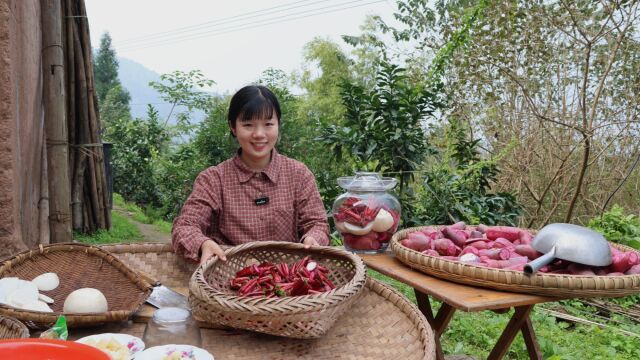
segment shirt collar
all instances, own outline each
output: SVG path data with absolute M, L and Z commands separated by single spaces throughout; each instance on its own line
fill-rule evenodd
M 242 161 L 240 157 L 241 149 L 239 149 L 232 161 L 235 166 L 238 177 L 239 182 L 242 183 L 249 181 L 256 173 L 264 173 L 267 177 L 270 180 L 274 183 L 277 183 L 279 171 L 281 155 L 273 148 L 271 155 L 271 160 L 265 169 L 261 171 L 256 171 L 250 168 Z

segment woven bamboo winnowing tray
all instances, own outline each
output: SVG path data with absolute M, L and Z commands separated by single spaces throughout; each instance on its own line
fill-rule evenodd
M 201 329 L 203 347 L 217 358 L 229 360 L 264 359 L 280 359 L 284 360 L 311 359 L 315 360 L 328 359 L 372 360 L 388 359 L 425 360 L 435 359 L 435 345 L 433 331 L 424 317 L 415 306 L 406 297 L 384 284 L 368 278 L 361 294 L 351 307 L 321 339 L 290 339 L 247 331 L 228 331 L 217 329 Z M 173 287 L 184 287 L 188 284 L 196 265 L 175 254 L 170 244 L 122 244 L 101 246 L 136 271 L 142 271 L 159 280 L 164 284 Z M 135 336 L 142 337 L 145 325 L 135 323 L 123 331 Z
M 416 227 L 404 229 L 398 232 L 391 238 L 390 246 L 397 259 L 412 268 L 436 277 L 455 282 L 471 285 L 515 292 L 534 294 L 545 296 L 569 298 L 602 297 L 617 297 L 640 293 L 640 275 L 608 276 L 593 276 L 537 273 L 533 275 L 528 275 L 521 271 L 498 269 L 489 268 L 456 261 L 445 260 L 438 257 L 426 255 L 403 246 L 400 243 L 409 233 L 420 230 L 426 227 Z M 640 253 L 637 250 L 621 245 L 611 243 L 617 248 L 623 251 L 636 251 L 640 257 Z
M 63 243 L 42 246 L 20 253 L 5 261 L 0 267 L 0 277 L 17 277 L 24 280 L 31 280 L 41 274 L 48 272 L 57 273 L 61 283 L 56 289 L 42 293 L 52 298 L 54 302 L 51 306 L 53 313 L 22 310 L 0 303 L 0 315 L 10 316 L 22 321 L 30 328 L 47 328 L 54 324 L 58 316 L 62 314 L 63 305 L 66 298 L 72 291 L 82 288 L 95 288 L 101 291 L 107 300 L 109 310 L 104 313 L 78 314 L 64 314 L 69 327 L 91 326 L 107 322 L 116 322 L 126 320 L 144 303 L 153 288 L 139 274 L 133 271 L 114 256 L 96 246 L 76 243 Z
M 0 315 L 0 340 L 10 339 L 25 338 L 29 338 L 29 331 L 27 327 L 22 323 L 16 319 Z
M 220 261 L 216 256 L 195 271 L 189 285 L 190 294 L 189 301 L 195 318 L 208 323 L 293 338 L 316 338 L 324 335 L 344 312 L 348 310 L 364 287 L 366 274 L 365 265 L 358 256 L 341 249 L 333 247 L 314 247 L 306 250 L 302 244 L 286 242 L 262 241 L 236 246 L 225 251 L 227 261 Z M 329 270 L 328 277 L 337 287 L 333 290 L 315 295 L 274 298 L 238 296 L 235 290 L 230 289 L 229 282 L 237 272 L 252 262 L 292 263 L 308 256 Z

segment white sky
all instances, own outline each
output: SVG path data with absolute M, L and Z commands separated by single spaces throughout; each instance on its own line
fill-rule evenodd
M 98 48 L 100 36 L 107 31 L 112 35 L 114 47 L 119 56 L 133 60 L 161 74 L 178 70 L 187 71 L 199 68 L 207 78 L 217 81 L 212 90 L 222 93 L 231 92 L 257 79 L 264 70 L 271 67 L 283 70 L 288 74 L 302 65 L 302 52 L 304 45 L 317 36 L 327 37 L 344 46 L 340 35 L 358 35 L 366 15 L 379 15 L 386 21 L 391 21 L 395 6 L 395 0 L 235 0 L 85 0 L 90 26 L 92 45 Z

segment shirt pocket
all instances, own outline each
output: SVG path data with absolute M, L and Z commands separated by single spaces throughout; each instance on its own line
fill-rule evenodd
M 295 212 L 293 208 L 274 208 L 272 212 L 271 219 L 269 224 L 270 240 L 296 242 L 298 241 L 297 235 Z

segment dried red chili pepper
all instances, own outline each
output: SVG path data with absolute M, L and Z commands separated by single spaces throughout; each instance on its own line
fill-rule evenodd
M 240 296 L 263 296 L 267 297 L 282 296 L 297 296 L 322 293 L 331 290 L 336 287 L 327 279 L 328 269 L 322 266 L 308 256 L 305 257 L 290 265 L 283 263 L 273 264 L 268 262 L 264 262 L 259 265 L 250 265 L 236 273 L 237 276 L 229 281 L 230 288 L 236 290 Z

